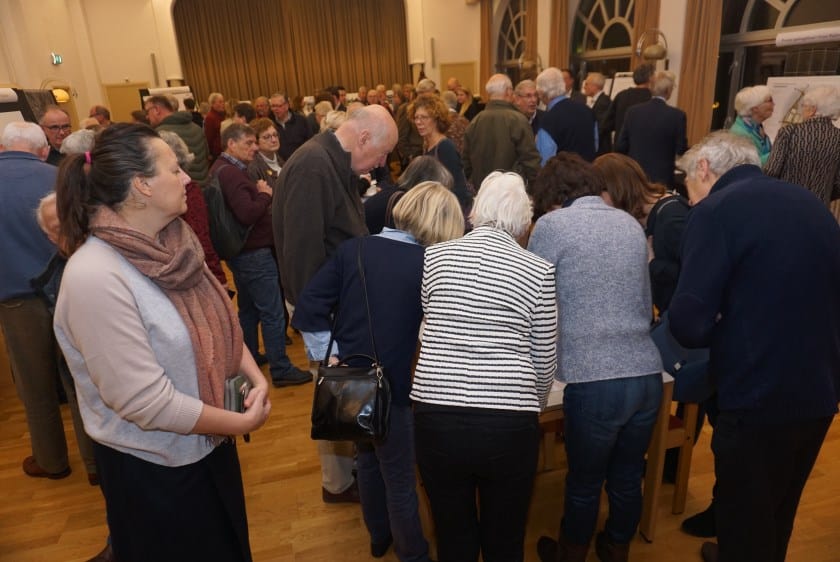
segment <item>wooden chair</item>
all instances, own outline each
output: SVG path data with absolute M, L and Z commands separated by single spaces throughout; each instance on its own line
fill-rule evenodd
M 659 413 L 647 455 L 647 467 L 644 479 L 643 508 L 639 527 L 639 531 L 644 539 L 649 542 L 654 541 L 656 528 L 656 516 L 659 494 L 661 490 L 665 455 L 667 449 L 679 447 L 676 481 L 672 507 L 672 514 L 680 514 L 685 510 L 691 461 L 696 432 L 698 404 L 689 402 L 685 406 L 682 420 L 671 414 L 674 379 L 667 375 L 664 379 L 663 392 Z

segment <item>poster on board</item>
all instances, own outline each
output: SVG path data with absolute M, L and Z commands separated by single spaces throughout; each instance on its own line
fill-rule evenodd
M 764 130 L 773 142 L 782 125 L 801 122 L 801 99 L 805 92 L 811 87 L 827 85 L 840 89 L 840 76 L 786 76 L 784 77 L 772 77 L 768 79 L 767 84 L 771 91 L 775 106 L 773 114 L 763 122 Z M 840 119 L 834 124 L 840 127 Z
M 143 107 L 146 99 L 147 98 L 153 95 L 171 95 L 178 99 L 179 106 L 175 111 L 187 111 L 186 107 L 183 102 L 184 99 L 189 98 L 195 98 L 189 86 L 181 86 L 179 87 L 155 88 L 143 88 L 138 90 L 141 98 L 141 107 Z

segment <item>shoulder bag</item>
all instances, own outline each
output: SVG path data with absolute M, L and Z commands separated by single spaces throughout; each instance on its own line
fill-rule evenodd
M 356 354 L 345 357 L 340 365 L 330 366 L 329 359 L 334 337 L 336 324 L 334 319 L 331 337 L 323 363 L 319 368 L 315 387 L 311 418 L 312 425 L 311 438 L 317 440 L 371 442 L 381 444 L 387 437 L 391 396 L 390 387 L 376 350 L 362 257 L 363 239 L 359 239 L 357 259 L 360 279 L 362 286 L 373 353 L 373 357 L 362 354 Z M 363 365 L 351 367 L 351 363 Z

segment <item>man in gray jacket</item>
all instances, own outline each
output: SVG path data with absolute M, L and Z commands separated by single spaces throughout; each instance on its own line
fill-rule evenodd
M 466 130 L 462 157 L 465 173 L 476 189 L 490 172 L 501 169 L 518 173 L 528 182 L 534 181 L 540 166 L 540 156 L 536 148 L 533 132 L 527 119 L 512 103 L 513 87 L 511 80 L 505 74 L 495 74 L 488 81 L 485 87 L 489 97 L 485 110 L 475 116 Z
M 203 130 L 193 122 L 191 111 L 174 111 L 178 108 L 173 106 L 172 102 L 168 97 L 161 95 L 155 95 L 145 99 L 144 106 L 150 123 L 157 131 L 166 130 L 176 133 L 185 143 L 190 151 L 195 157 L 186 170 L 191 179 L 201 185 L 205 185 L 209 178 L 209 152 L 207 142 Z

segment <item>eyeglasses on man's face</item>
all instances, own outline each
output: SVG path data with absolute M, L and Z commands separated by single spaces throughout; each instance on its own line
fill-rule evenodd
M 44 126 L 44 128 L 52 132 L 57 132 L 61 131 L 64 132 L 68 132 L 72 129 L 70 124 L 63 124 L 61 125 L 54 125 Z

